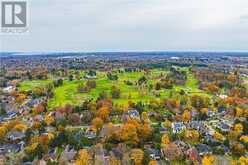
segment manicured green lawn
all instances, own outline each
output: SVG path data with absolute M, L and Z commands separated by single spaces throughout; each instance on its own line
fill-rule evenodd
M 153 91 L 149 91 L 148 86 L 151 85 L 155 85 L 157 81 L 161 78 L 161 75 L 164 76 L 169 72 L 161 69 L 155 69 L 146 74 L 144 71 L 117 73 L 119 78 L 117 81 L 112 81 L 107 79 L 107 73 L 103 72 L 97 72 L 96 84 L 96 88 L 87 93 L 78 93 L 77 88 L 78 84 L 87 82 L 84 80 L 75 80 L 71 81 L 67 80 L 64 80 L 63 85 L 54 89 L 54 97 L 48 101 L 48 105 L 49 109 L 60 106 L 63 106 L 67 104 L 78 105 L 82 103 L 85 99 L 90 98 L 97 99 L 100 93 L 105 92 L 110 95 L 111 87 L 115 85 L 120 89 L 121 93 L 121 99 L 113 99 L 114 104 L 127 104 L 130 100 L 134 102 L 140 102 L 138 101 L 148 102 L 152 99 L 161 99 L 170 97 L 170 93 L 175 93 L 175 91 L 179 91 L 182 89 L 189 94 L 199 94 L 208 95 L 207 93 L 198 89 L 198 81 L 194 78 L 192 74 L 188 73 L 188 78 L 185 86 L 174 86 L 173 89 L 168 90 L 166 89 L 162 89 L 159 91 L 155 91 L 155 92 L 160 94 L 160 96 L 156 97 Z M 51 80 L 35 80 L 33 81 L 25 81 L 21 83 L 19 89 L 26 91 L 38 86 L 44 86 L 53 81 Z M 139 78 L 145 75 L 148 80 L 148 85 L 141 87 L 136 84 Z M 132 81 L 133 85 L 129 86 L 123 82 L 126 80 Z M 187 67 L 185 70 L 188 72 Z
M 244 80 L 245 85 L 248 89 L 248 78 L 247 76 Z
M 71 81 L 65 80 L 63 83 L 63 85 L 59 87 L 54 90 L 54 96 L 53 98 L 49 100 L 48 105 L 49 109 L 54 107 L 63 106 L 67 104 L 69 104 L 73 105 L 81 103 L 82 101 L 85 97 L 81 94 L 77 92 L 77 86 L 79 83 L 79 81 Z
M 50 80 L 36 80 L 28 81 L 30 80 L 24 81 L 21 83 L 20 82 L 19 90 L 22 91 L 26 91 L 31 90 L 36 87 L 41 87 L 45 86 L 51 82 L 53 81 L 49 79 Z
M 113 102 L 117 104 L 126 104 L 130 99 L 134 102 L 142 101 L 146 102 L 155 97 L 145 89 L 141 89 L 137 86 L 136 85 L 129 86 L 124 83 L 124 80 L 128 80 L 133 82 L 135 84 L 135 83 L 140 77 L 144 75 L 144 72 L 117 73 L 119 78 L 117 81 L 112 81 L 107 79 L 106 73 L 100 72 L 98 72 L 97 75 L 96 83 L 97 85 L 95 89 L 93 89 L 88 93 L 79 93 L 77 92 L 77 88 L 78 84 L 82 82 L 86 82 L 86 80 L 73 81 L 69 81 L 65 80 L 62 86 L 55 89 L 54 92 L 54 96 L 53 98 L 49 100 L 48 105 L 49 109 L 51 109 L 58 106 L 63 106 L 67 104 L 77 105 L 83 102 L 86 98 L 90 98 L 97 99 L 100 93 L 104 91 L 105 92 L 109 94 L 110 94 L 111 88 L 113 85 L 118 86 L 121 92 L 121 98 L 119 99 L 113 99 Z M 162 72 L 165 72 L 163 71 L 158 71 L 157 69 L 157 71 L 151 74 L 151 78 L 152 78 L 158 75 Z M 141 90 L 143 91 L 147 91 L 145 95 L 141 95 Z M 152 83 L 152 80 L 148 80 L 151 81 Z

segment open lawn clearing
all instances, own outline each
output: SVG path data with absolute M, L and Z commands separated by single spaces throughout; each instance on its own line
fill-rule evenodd
M 97 99 L 100 93 L 105 92 L 109 94 L 111 91 L 111 87 L 115 85 L 115 86 L 120 87 L 119 88 L 121 92 L 121 98 L 119 99 L 113 99 L 114 104 L 115 103 L 122 104 L 126 104 L 130 99 L 134 102 L 143 101 L 145 102 L 151 100 L 149 99 L 155 98 L 151 93 L 146 90 L 148 89 L 140 89 L 138 86 L 134 85 L 130 86 L 125 84 L 123 80 L 128 80 L 134 83 L 141 77 L 144 75 L 144 72 L 140 71 L 142 72 L 132 72 L 118 73 L 119 80 L 115 81 L 108 80 L 105 72 L 98 72 L 97 75 L 96 84 L 97 84 L 96 88 L 87 93 L 78 93 L 77 90 L 77 85 L 83 82 L 86 82 L 86 80 L 72 81 L 65 80 L 62 86 L 55 89 L 54 92 L 54 98 L 50 99 L 48 103 L 48 106 L 50 110 L 54 107 L 60 106 L 64 106 L 66 104 L 78 105 L 78 104 L 82 103 L 84 99 L 89 98 Z M 160 74 L 160 71 L 158 71 L 154 74 L 155 75 L 151 74 L 152 76 L 156 76 Z M 146 94 L 142 95 L 141 90 L 146 92 Z M 149 80 L 152 81 L 154 80 Z
M 24 81 L 20 83 L 20 85 L 18 89 L 21 91 L 27 91 L 31 90 L 36 87 L 44 87 L 48 84 L 52 82 L 52 80 L 50 79 L 46 80 L 30 80 L 32 81 L 28 80 Z

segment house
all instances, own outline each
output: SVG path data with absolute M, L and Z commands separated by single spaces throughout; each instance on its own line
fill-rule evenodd
M 7 138 L 8 140 L 13 141 L 21 140 L 25 138 L 25 134 L 23 132 L 15 131 L 11 131 L 13 132 L 9 132 L 7 135 Z
M 129 117 L 134 118 L 136 118 L 140 119 L 140 117 L 139 112 L 135 109 L 130 109 L 128 112 Z
M 160 160 L 161 158 L 161 154 L 159 150 L 151 148 L 147 149 L 147 150 L 151 159 L 156 160 Z
M 212 154 L 211 148 L 207 145 L 205 144 L 198 144 L 197 143 L 196 148 L 199 154 L 199 155 L 203 156 L 201 155 Z
M 7 112 L 6 116 L 8 116 L 3 119 L 4 120 L 6 120 L 4 121 L 14 119 L 17 115 L 17 113 L 15 112 Z
M 190 121 L 187 125 L 187 126 L 196 130 L 197 130 L 202 133 L 206 132 L 207 129 L 204 123 L 205 122 L 199 121 Z
M 193 148 L 188 149 L 186 153 L 187 157 L 193 162 L 199 162 L 197 163 L 201 162 L 201 158 L 196 148 L 195 147 L 191 147 Z
M 224 99 L 228 97 L 227 95 L 221 94 L 216 96 L 220 97 L 218 98 Z
M 21 145 L 17 144 L 3 144 L 5 145 L 1 145 L 0 148 L 0 155 L 4 155 L 4 154 L 12 152 L 16 153 L 20 151 L 21 151 Z
M 190 145 L 185 143 L 186 142 L 184 142 L 180 140 L 176 140 L 175 142 L 174 140 L 174 144 L 176 144 L 179 149 L 185 154 L 186 154 L 187 150 L 190 149 Z
M 41 98 L 36 98 L 38 99 L 33 99 L 29 101 L 28 101 L 26 105 L 29 107 L 34 107 L 34 106 L 42 103 L 43 101 L 43 99 Z
M 22 163 L 22 165 L 33 165 L 33 163 L 31 162 L 26 162 Z
M 67 163 L 71 161 L 74 160 L 74 156 L 75 157 L 77 153 L 72 147 L 71 149 L 69 145 L 67 145 L 65 149 L 62 153 L 60 157 L 60 161 L 59 159 L 60 164 L 62 164 L 64 163 L 62 162 Z
M 192 118 L 194 118 L 198 116 L 199 114 L 199 112 L 195 110 L 192 110 L 191 113 Z
M 109 124 L 105 124 L 102 128 L 99 134 L 100 139 L 101 138 L 108 137 L 109 136 L 111 132 L 116 132 L 120 130 L 121 129 L 121 125 L 113 125 L 110 129 L 108 125 Z
M 9 93 L 15 90 L 15 87 L 13 86 L 10 86 L 3 88 L 3 90 L 4 93 Z
M 173 133 L 179 133 L 185 129 L 186 129 L 186 128 L 183 122 L 173 122 L 172 125 Z
M 93 129 L 88 129 L 85 134 L 85 135 L 88 139 L 92 139 L 96 138 L 96 131 L 92 130 Z
M 168 128 L 162 127 L 159 128 L 160 134 L 163 134 L 168 133 L 169 129 L 168 131 Z
M 118 148 L 113 148 L 111 153 L 118 159 L 121 160 L 123 156 L 123 152 Z
M 204 140 L 208 143 L 206 144 L 211 144 L 211 146 L 217 146 L 221 144 L 219 141 L 214 138 L 213 139 L 213 134 L 206 133 L 204 137 Z
M 227 120 L 224 120 L 220 121 L 220 122 L 216 124 L 216 128 L 220 129 L 222 132 L 229 132 L 231 129 L 234 123 L 234 121 Z
M 217 127 L 218 128 L 223 132 L 229 132 L 230 130 L 229 124 L 228 126 L 226 123 L 221 122 Z
M 218 108 L 218 112 L 221 113 L 225 112 L 226 110 L 227 109 L 223 106 L 219 106 Z
M 212 109 L 209 108 L 207 114 L 209 117 L 213 117 L 215 114 Z

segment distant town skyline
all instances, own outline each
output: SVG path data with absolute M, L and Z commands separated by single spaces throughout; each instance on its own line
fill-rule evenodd
M 244 51 L 248 50 L 248 0 L 152 0 L 144 0 L 140 1 L 130 0 L 110 0 L 106 1 L 98 0 L 55 0 L 51 1 L 47 0 L 37 0 L 35 1 L 30 1 L 30 33 L 23 35 L 2 35 L 0 38 L 0 51 L 36 52 L 67 51 L 95 51 L 99 52 L 114 51 L 211 51 Z

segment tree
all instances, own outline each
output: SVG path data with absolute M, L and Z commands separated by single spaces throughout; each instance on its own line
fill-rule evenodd
M 45 111 L 45 107 L 41 104 L 37 104 L 39 105 L 35 106 L 34 111 L 35 114 L 39 114 Z
M 198 109 L 204 108 L 209 106 L 210 102 L 210 101 L 209 97 L 206 97 L 197 95 L 193 95 L 191 99 L 191 102 L 192 106 Z
M 119 159 L 118 159 L 113 155 L 111 155 L 109 161 L 109 165 L 121 165 L 121 163 Z
M 152 129 L 148 123 L 146 122 L 142 125 L 142 128 L 141 132 L 142 130 L 142 134 L 141 138 L 145 141 L 149 139 L 151 137 L 152 133 Z
M 89 163 L 89 156 L 90 158 L 88 151 L 85 149 L 81 149 L 79 152 L 78 157 L 75 163 L 77 165 L 88 165 Z
M 16 102 L 20 104 L 21 103 L 27 98 L 26 94 L 22 93 L 20 93 L 16 96 L 15 100 L 16 98 Z
M 231 141 L 236 141 L 238 139 L 239 133 L 236 131 L 230 131 L 228 134 L 228 139 Z
M 187 110 L 186 109 L 182 115 L 182 120 L 186 122 L 190 120 L 191 119 L 191 115 L 189 111 Z
M 223 142 L 224 142 L 225 138 L 221 133 L 217 132 L 215 132 L 213 136 L 216 140 Z
M 39 87 L 41 86 L 33 88 L 32 92 L 34 97 L 38 97 L 43 96 L 46 94 L 46 91 L 44 87 Z
M 143 157 L 144 159 L 144 154 L 143 150 L 139 149 L 132 149 L 131 152 L 131 158 L 134 162 L 135 165 L 142 165 Z
M 80 125 L 81 121 L 80 116 L 78 113 L 71 113 L 73 114 L 69 114 L 68 118 L 71 124 L 74 125 Z
M 97 117 L 93 119 L 92 122 L 93 127 L 98 131 L 102 128 L 103 124 L 103 120 L 101 118 Z
M 80 72 L 76 72 L 76 75 L 75 76 L 77 80 L 80 80 L 81 76 L 80 78 Z
M 241 117 L 243 113 L 243 110 L 241 108 L 237 107 L 236 110 L 236 117 Z
M 199 132 L 196 130 L 186 130 L 185 135 L 187 139 L 192 140 L 198 141 L 200 136 Z
M 148 165 L 158 165 L 157 161 L 155 160 L 151 160 Z
M 47 125 L 50 125 L 55 122 L 54 117 L 50 115 L 46 115 L 44 120 Z
M 3 139 L 7 133 L 7 128 L 5 126 L 1 126 L 0 129 L 0 139 Z
M 181 160 L 183 158 L 183 154 L 181 149 L 175 144 L 173 143 L 172 143 L 165 145 L 162 149 L 162 151 L 165 157 L 166 157 L 170 160 Z
M 213 165 L 215 160 L 215 157 L 212 155 L 205 155 L 202 160 L 202 165 Z
M 168 134 L 167 133 L 163 135 L 161 139 L 162 144 L 169 144 L 170 143 L 170 139 Z
M 243 125 L 240 123 L 236 124 L 235 123 L 234 130 L 235 131 L 236 131 L 241 134 L 243 131 Z
M 109 80 L 114 80 L 112 81 L 118 80 L 118 75 L 110 73 L 109 71 L 107 74 L 107 76 Z
M 231 150 L 233 154 L 240 156 L 245 154 L 246 150 L 244 145 L 240 143 L 233 143 L 231 147 Z
M 108 107 L 106 106 L 104 106 L 100 108 L 97 113 L 97 116 L 101 118 L 103 121 L 107 121 L 109 117 L 110 111 Z
M 139 78 L 138 83 L 139 85 L 143 85 L 142 84 L 147 82 L 147 78 L 144 76 L 143 76 Z
M 21 123 L 14 126 L 16 127 L 12 128 L 17 131 L 26 131 L 28 127 L 26 126 L 28 125 L 22 124 Z
M 172 124 L 167 118 L 163 124 L 164 127 L 167 128 L 171 128 Z
M 112 97 L 113 99 L 117 99 L 120 98 L 120 89 L 115 86 L 113 86 L 111 92 Z
M 141 116 L 142 116 L 143 121 L 148 121 L 149 119 L 147 113 L 148 112 L 142 112 Z
M 123 140 L 126 144 L 131 145 L 137 145 L 139 141 L 138 135 L 137 133 L 137 129 L 135 125 L 130 123 L 127 123 L 123 125 L 121 129 L 120 136 L 121 140 Z
M 240 141 L 241 141 L 248 144 L 248 135 L 243 135 L 240 137 Z
M 70 80 L 68 81 L 73 81 L 74 76 L 73 75 L 69 75 L 68 79 Z
M 243 156 L 242 155 L 239 159 L 239 161 L 240 165 L 247 165 L 248 163 L 248 158 Z
M 96 81 L 94 80 L 89 80 L 86 82 L 86 86 L 90 88 L 91 89 L 96 88 Z
M 84 85 L 83 83 L 79 83 L 77 87 L 77 92 L 82 93 L 91 91 L 90 90 L 90 88 L 89 87 Z

